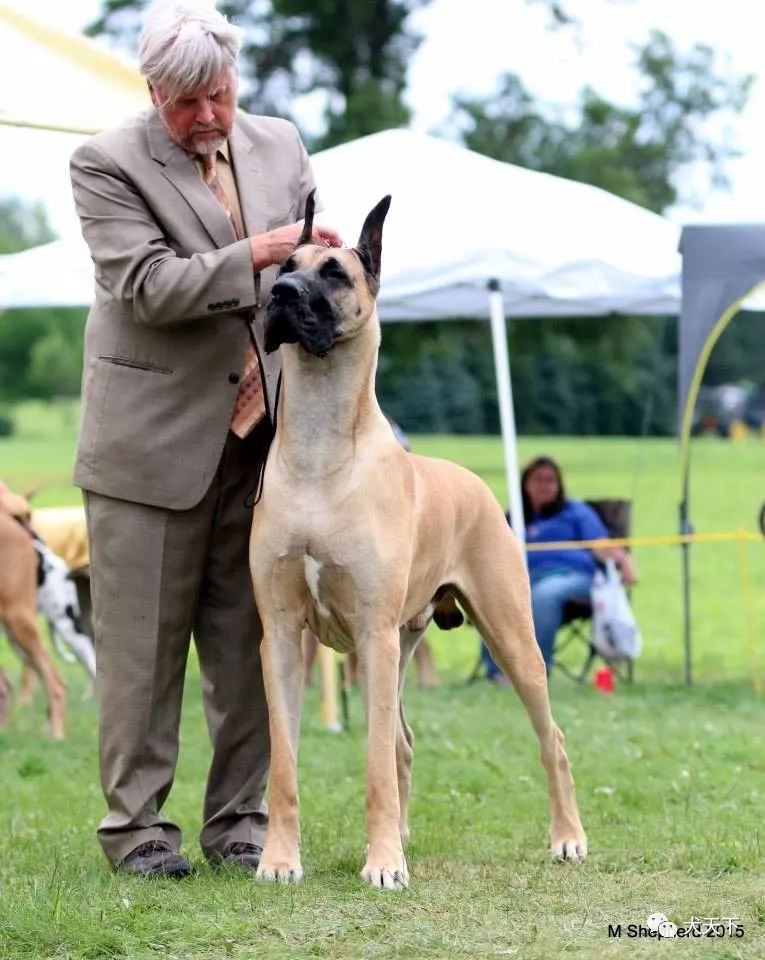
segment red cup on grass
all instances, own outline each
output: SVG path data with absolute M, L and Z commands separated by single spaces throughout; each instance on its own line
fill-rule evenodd
M 613 694 L 615 687 L 613 670 L 609 667 L 601 667 L 596 670 L 594 674 L 594 683 L 595 689 L 604 694 Z

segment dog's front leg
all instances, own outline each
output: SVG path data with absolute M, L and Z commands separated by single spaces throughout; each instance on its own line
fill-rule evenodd
M 269 822 L 266 842 L 256 875 L 261 880 L 284 883 L 297 882 L 302 876 L 299 846 L 299 812 L 297 782 L 297 757 L 304 678 L 300 627 L 296 623 L 287 628 L 283 623 L 278 629 L 275 623 L 264 618 L 264 635 L 261 648 L 264 682 L 268 705 L 271 748 L 271 759 L 268 792 L 269 808 Z
M 373 887 L 381 889 L 401 889 L 408 886 L 408 874 L 400 832 L 400 812 L 398 791 L 396 746 L 399 717 L 399 670 L 400 648 L 398 627 L 369 632 L 358 644 L 360 683 L 364 698 L 367 728 L 366 811 L 368 842 L 366 862 L 361 872 L 362 879 Z

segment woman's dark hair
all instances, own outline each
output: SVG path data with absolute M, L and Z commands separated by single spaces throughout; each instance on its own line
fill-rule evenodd
M 526 492 L 526 482 L 529 476 L 540 468 L 549 468 L 553 470 L 556 476 L 558 491 L 558 495 L 553 501 L 542 508 L 538 515 L 543 518 L 551 516 L 560 511 L 566 502 L 566 497 L 561 470 L 558 464 L 550 457 L 542 455 L 535 458 L 524 467 L 521 476 L 521 487 L 524 515 L 527 523 L 534 514 L 529 498 Z

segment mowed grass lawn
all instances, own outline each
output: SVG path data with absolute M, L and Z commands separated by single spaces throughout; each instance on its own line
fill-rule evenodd
M 694 687 L 682 686 L 682 638 L 678 547 L 636 548 L 639 583 L 633 597 L 645 644 L 634 686 L 620 685 L 610 698 L 555 675 L 551 689 L 554 713 L 566 733 L 591 854 L 584 865 L 552 864 L 546 856 L 547 807 L 545 786 L 529 724 L 511 691 L 482 683 L 464 684 L 475 660 L 477 638 L 469 628 L 431 635 L 442 685 L 434 691 L 407 690 L 407 708 L 417 741 L 408 856 L 412 883 L 408 892 L 382 895 L 363 888 L 357 876 L 364 854 L 362 712 L 357 693 L 351 692 L 351 730 L 335 736 L 321 729 L 315 688 L 307 692 L 300 760 L 304 880 L 298 887 L 264 887 L 238 875 L 215 873 L 204 864 L 196 842 L 202 789 L 209 757 L 195 660 L 189 665 L 179 768 L 167 810 L 186 830 L 184 850 L 199 868 L 195 878 L 181 883 L 143 882 L 110 874 L 92 833 L 103 809 L 97 778 L 95 703 L 81 700 L 86 681 L 79 670 L 63 664 L 70 695 L 67 741 L 54 745 L 43 736 L 43 704 L 39 690 L 32 708 L 14 708 L 0 747 L 0 958 L 303 958 L 652 957 L 667 951 L 694 957 L 759 958 L 765 956 L 765 867 L 761 843 L 765 764 L 765 710 L 752 685 L 752 669 L 765 670 L 765 653 L 754 663 L 765 620 L 763 544 L 753 542 L 745 550 L 752 596 L 750 625 L 743 600 L 738 543 L 695 545 L 692 556 Z M 631 496 L 636 535 L 674 533 L 678 490 L 676 445 L 669 440 L 522 438 L 521 459 L 546 451 L 561 459 L 572 496 Z M 693 444 L 692 517 L 700 533 L 754 528 L 757 510 L 765 495 L 765 443 L 752 439 L 742 444 L 707 439 Z M 79 494 L 68 485 L 74 429 L 73 412 L 24 408 L 19 436 L 0 442 L 0 478 L 18 488 L 40 487 L 38 503 L 76 503 Z M 415 437 L 416 451 L 455 459 L 482 475 L 501 499 L 504 495 L 501 447 L 495 438 Z M 681 924 L 693 917 L 739 917 L 744 936 L 666 943 L 628 937 L 627 924 L 639 924 L 656 911 Z M 0 661 L 14 678 L 19 668 L 6 648 Z M 622 924 L 622 938 L 608 938 L 608 924 Z

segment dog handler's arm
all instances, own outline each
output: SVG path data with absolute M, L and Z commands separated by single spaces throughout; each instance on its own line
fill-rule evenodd
M 302 223 L 296 223 L 280 227 L 266 233 L 249 238 L 252 252 L 252 262 L 256 271 L 271 265 L 281 263 L 288 258 L 294 249 L 302 230 Z M 342 241 L 338 233 L 333 229 L 322 226 L 315 226 L 312 233 L 312 242 L 317 245 L 331 247 L 342 247 Z
M 81 146 L 71 157 L 71 175 L 76 208 L 95 268 L 96 283 L 102 286 L 116 299 L 131 303 L 136 322 L 149 326 L 170 326 L 208 318 L 216 314 L 245 309 L 256 305 L 256 294 L 251 240 L 259 240 L 262 260 L 257 269 L 282 261 L 288 254 L 281 256 L 285 233 L 294 232 L 296 240 L 300 232 L 299 224 L 282 227 L 255 238 L 245 238 L 216 250 L 181 257 L 170 247 L 146 202 L 134 187 L 126 173 L 96 144 L 90 142 Z M 269 250 L 280 259 L 267 259 L 265 255 Z M 211 311 L 209 304 L 219 304 L 221 308 Z
M 78 148 L 71 158 L 71 175 L 76 209 L 81 221 L 82 231 L 94 262 L 96 283 L 104 287 L 114 299 L 131 303 L 136 322 L 150 326 L 178 324 L 211 316 L 207 304 L 238 300 L 239 310 L 255 305 L 256 293 L 248 240 L 237 241 L 223 248 L 180 258 L 169 245 L 151 211 L 126 174 L 107 154 L 91 141 Z

